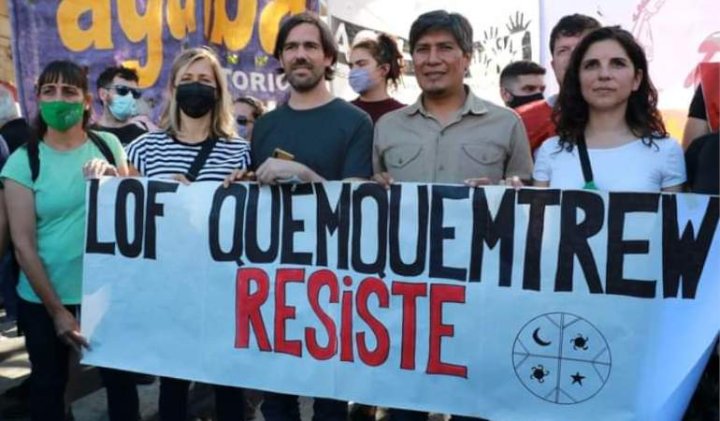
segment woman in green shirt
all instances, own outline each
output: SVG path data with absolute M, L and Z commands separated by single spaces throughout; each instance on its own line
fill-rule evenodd
M 82 266 L 85 217 L 85 178 L 103 175 L 127 175 L 126 156 L 117 138 L 107 133 L 89 134 L 86 129 L 91 107 L 86 70 L 69 61 L 54 61 L 45 67 L 38 80 L 36 93 L 39 111 L 35 125 L 36 135 L 10 156 L 1 174 L 5 187 L 5 198 L 13 243 L 22 272 L 18 287 L 19 303 L 19 322 L 26 334 L 26 345 L 32 366 L 30 381 L 30 404 L 32 420 L 61 420 L 65 418 L 64 397 L 70 350 L 88 346 L 86 339 L 80 334 L 77 313 L 81 300 Z M 113 160 L 117 166 L 108 163 Z

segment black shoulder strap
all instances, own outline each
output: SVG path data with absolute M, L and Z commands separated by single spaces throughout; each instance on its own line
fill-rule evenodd
M 107 143 L 105 141 L 99 134 L 92 130 L 88 130 L 87 133 L 89 138 L 100 151 L 105 159 L 112 165 L 114 166 L 116 165 L 115 158 Z
M 33 183 L 37 180 L 39 173 L 39 144 L 40 140 L 29 140 L 26 144 L 27 152 L 31 174 L 31 178 Z
M 9 148 L 6 141 L 4 137 L 1 133 L 0 136 L 0 168 L 3 168 L 2 167 L 9 156 L 10 152 L 9 153 Z
M 594 182 L 594 178 L 588 152 L 586 142 L 584 136 L 581 136 L 577 143 L 578 151 L 584 179 L 585 183 L 584 188 L 587 189 L 597 189 Z
M 186 175 L 187 180 L 192 182 L 196 180 L 199 175 L 199 173 L 204 166 L 217 141 L 215 138 L 210 138 L 202 143 L 201 148 L 190 167 Z
M 27 142 L 27 150 L 32 181 L 35 182 L 39 175 L 40 166 L 39 155 L 39 140 L 37 141 Z M 87 134 L 89 138 L 100 151 L 104 158 L 112 165 L 116 165 L 115 159 L 113 154 L 109 147 L 103 138 L 95 132 L 88 129 Z

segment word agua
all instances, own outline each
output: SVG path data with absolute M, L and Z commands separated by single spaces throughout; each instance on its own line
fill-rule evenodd
M 148 0 L 141 3 L 128 0 L 61 0 L 57 7 L 56 18 L 59 37 L 64 46 L 73 52 L 82 52 L 90 49 L 105 50 L 116 49 L 112 23 L 116 21 L 122 35 L 130 42 L 144 44 L 145 57 L 127 61 L 123 64 L 137 69 L 142 87 L 154 86 L 164 66 L 165 56 L 163 50 L 167 35 L 176 40 L 184 40 L 198 30 L 198 20 L 202 21 L 205 39 L 209 43 L 223 46 L 232 52 L 238 52 L 248 46 L 256 30 L 262 49 L 268 54 L 272 53 L 281 21 L 287 14 L 296 14 L 305 10 L 306 0 L 270 0 L 261 8 L 262 3 L 258 0 Z

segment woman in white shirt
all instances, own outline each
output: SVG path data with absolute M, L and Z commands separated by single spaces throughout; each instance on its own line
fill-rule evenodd
M 686 175 L 683 153 L 678 141 L 669 137 L 657 107 L 657 92 L 649 78 L 647 60 L 643 50 L 630 33 L 618 27 L 602 27 L 587 35 L 574 50 L 554 111 L 558 136 L 546 140 L 538 151 L 533 176 L 535 186 L 568 189 L 586 188 L 608 191 L 639 191 L 644 192 L 681 191 Z

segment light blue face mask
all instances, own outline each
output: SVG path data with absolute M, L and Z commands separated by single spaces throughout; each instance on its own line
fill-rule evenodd
M 238 135 L 242 138 L 246 140 L 248 140 L 248 129 L 246 125 L 242 125 L 236 124 L 236 127 Z
M 115 94 L 109 106 L 109 110 L 113 117 L 119 121 L 125 121 L 137 114 L 137 108 L 136 101 L 129 91 L 127 94 L 122 96 L 117 94 Z
M 355 68 L 350 71 L 349 78 L 349 85 L 356 93 L 361 94 L 365 93 L 373 87 L 374 83 L 370 75 L 370 71 L 364 68 Z

